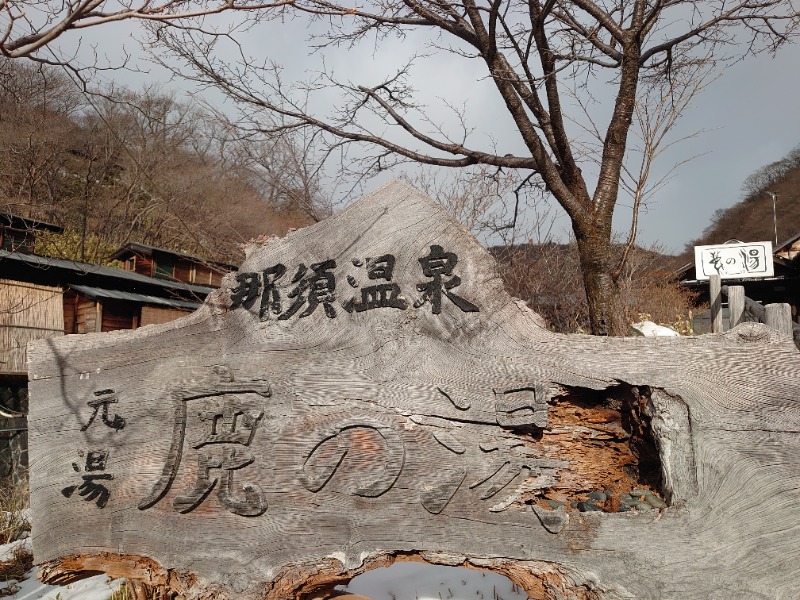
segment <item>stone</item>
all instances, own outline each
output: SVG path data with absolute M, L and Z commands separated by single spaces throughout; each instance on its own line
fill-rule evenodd
M 668 507 L 664 501 L 653 494 L 650 494 L 645 497 L 645 502 L 651 506 L 655 508 L 659 508 L 659 509 Z

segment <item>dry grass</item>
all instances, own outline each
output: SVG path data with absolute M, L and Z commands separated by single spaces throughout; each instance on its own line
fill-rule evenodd
M 175 600 L 176 594 L 168 589 L 148 586 L 142 583 L 127 581 L 121 585 L 119 589 L 113 593 L 109 600 Z
M 509 294 L 526 302 L 530 308 L 542 316 L 553 331 L 560 333 L 581 333 L 589 330 L 588 310 L 576 243 L 569 244 L 525 244 L 512 247 L 498 247 L 491 250 L 497 260 L 506 290 Z M 673 257 L 661 253 L 658 248 L 634 248 L 628 258 L 626 266 L 618 281 L 618 294 L 624 321 L 629 324 L 642 320 L 645 313 L 649 320 L 674 327 L 683 335 L 691 332 L 690 312 L 695 305 L 695 299 L 692 294 L 673 280 Z
M 25 579 L 27 573 L 33 568 L 33 556 L 23 546 L 19 546 L 15 550 L 11 559 L 7 561 L 0 561 L 0 583 L 5 583 L 12 580 L 21 581 Z M 0 588 L 0 597 L 13 595 L 17 590 L 16 585 L 11 585 Z
M 27 486 L 21 487 L 3 486 L 0 490 L 0 544 L 6 544 L 19 539 L 23 532 L 30 531 L 30 524 L 25 515 L 24 510 L 29 506 L 29 496 Z
M 127 583 L 123 583 L 118 590 L 114 592 L 111 596 L 109 600 L 133 600 L 128 590 Z
M 0 545 L 5 544 L 21 539 L 26 532 L 30 531 L 30 525 L 23 511 L 28 507 L 28 492 L 27 488 L 4 486 L 0 490 Z M 0 561 L 0 583 L 8 582 L 12 580 L 20 581 L 24 579 L 27 573 L 33 566 L 33 557 L 24 546 L 18 546 L 9 561 Z M 12 585 L 0 588 L 0 597 L 9 596 L 15 593 L 16 587 Z

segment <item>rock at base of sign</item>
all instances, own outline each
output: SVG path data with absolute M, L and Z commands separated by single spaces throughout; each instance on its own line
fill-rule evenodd
M 601 503 L 606 501 L 607 497 L 606 493 L 599 491 L 594 491 L 588 494 L 588 500 L 599 502 Z
M 667 507 L 667 504 L 662 500 L 653 494 L 648 494 L 644 499 L 646 503 L 655 508 L 662 509 Z

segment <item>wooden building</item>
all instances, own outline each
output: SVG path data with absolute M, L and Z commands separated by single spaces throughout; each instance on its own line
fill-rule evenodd
M 26 376 L 25 349 L 28 341 L 65 334 L 112 331 L 168 322 L 195 310 L 210 292 L 219 285 L 224 274 L 236 268 L 232 265 L 203 259 L 142 244 L 127 244 L 115 254 L 129 268 L 123 269 L 43 256 L 34 253 L 37 232 L 44 231 L 60 233 L 63 228 L 39 220 L 0 212 L 0 354 L 0 376 Z
M 0 261 L 0 376 L 20 376 L 26 373 L 25 349 L 29 341 L 60 335 L 64 333 L 63 289 L 51 282 L 16 276 L 14 267 Z M 7 254 L 33 256 L 37 233 L 41 231 L 61 233 L 64 228 L 38 220 L 8 213 L 0 213 L 0 252 Z
M 11 252 L 18 252 L 31 253 L 35 251 L 35 236 L 38 231 L 48 231 L 56 233 L 63 233 L 62 227 L 34 219 L 8 213 L 0 213 L 0 249 Z
M 65 335 L 131 329 L 147 325 L 166 323 L 194 311 L 219 284 L 222 278 L 233 266 L 139 244 L 129 244 L 117 253 L 129 270 L 41 256 L 34 253 L 36 232 L 42 230 L 61 232 L 57 226 L 13 215 L 0 215 L 3 248 L 0 252 L 0 477 L 10 474 L 17 481 L 20 476 L 14 474 L 25 470 L 26 460 L 19 455 L 26 451 L 24 414 L 27 410 L 27 343 L 33 340 Z
M 0 335 L 5 342 L 0 348 L 0 374 L 25 374 L 24 347 L 28 340 L 57 335 L 132 329 L 149 324 L 165 323 L 195 310 L 215 287 L 157 278 L 116 268 L 15 252 L 0 251 L 0 270 L 4 277 L 0 285 Z
M 123 263 L 124 269 L 155 278 L 169 279 L 202 285 L 219 286 L 224 275 L 236 268 L 235 265 L 203 259 L 179 252 L 171 251 L 139 243 L 128 243 L 122 247 L 112 256 Z
M 794 261 L 800 254 L 800 233 L 797 233 L 779 245 L 774 251 L 775 255 L 788 261 Z

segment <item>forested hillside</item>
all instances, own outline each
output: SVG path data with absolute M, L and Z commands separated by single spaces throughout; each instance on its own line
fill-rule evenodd
M 0 211 L 41 219 L 65 227 L 65 234 L 39 234 L 36 253 L 105 264 L 120 245 L 134 241 L 237 264 L 242 260 L 240 244 L 256 237 L 283 234 L 290 228 L 304 226 L 329 214 L 311 156 L 301 146 L 282 138 L 257 145 L 213 114 L 155 91 L 104 90 L 103 94 L 83 95 L 62 72 L 14 61 L 0 63 L 0 193 Z M 509 293 L 525 300 L 557 331 L 587 331 L 588 309 L 575 245 L 545 243 L 494 248 Z M 683 328 L 692 300 L 669 280 L 674 265 L 658 251 L 634 248 L 619 279 L 627 323 L 647 318 Z M 485 220 L 490 228 L 509 219 L 491 212 L 499 197 L 497 178 L 480 171 L 466 181 L 464 189 L 426 189 L 466 226 L 476 230 Z M 722 240 L 745 234 L 731 233 Z
M 779 243 L 800 232 L 800 145 L 780 160 L 762 167 L 744 179 L 742 187 L 744 199 L 729 208 L 718 210 L 714 215 L 710 224 L 704 231 L 700 237 L 687 245 L 684 256 L 688 257 L 692 256 L 693 246 L 722 243 L 734 239 L 747 242 L 775 240 L 772 197 L 768 192 L 776 194 L 777 235 Z
M 154 91 L 105 90 L 102 95 L 82 95 L 63 72 L 18 61 L 0 61 L 0 202 L 0 211 L 41 219 L 65 227 L 64 235 L 49 235 L 37 242 L 37 253 L 104 264 L 120 245 L 134 240 L 211 259 L 239 263 L 243 255 L 238 245 L 254 237 L 282 234 L 289 228 L 303 226 L 325 215 L 314 175 L 307 168 L 301 152 L 283 139 L 267 145 L 248 145 L 233 136 L 222 120 L 199 108 Z

